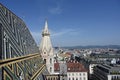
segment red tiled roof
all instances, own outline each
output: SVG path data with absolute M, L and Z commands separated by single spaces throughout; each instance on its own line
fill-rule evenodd
M 67 52 L 64 54 L 71 55 L 71 52 Z
M 67 72 L 87 72 L 87 71 L 84 67 L 84 65 L 76 61 L 70 60 L 72 61 L 68 61 L 67 64 Z
M 58 62 L 56 63 L 54 63 L 54 71 L 60 71 L 60 67 Z

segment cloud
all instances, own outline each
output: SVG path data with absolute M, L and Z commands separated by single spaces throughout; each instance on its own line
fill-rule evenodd
M 55 37 L 60 36 L 64 36 L 62 35 L 69 34 L 70 35 L 76 33 L 76 30 L 70 29 L 64 29 L 64 30 L 57 32 L 53 32 L 51 30 L 52 34 L 50 35 L 54 37 L 55 35 Z
M 61 14 L 62 12 L 62 8 L 59 6 L 52 8 L 48 10 L 50 12 L 48 13 L 55 14 Z

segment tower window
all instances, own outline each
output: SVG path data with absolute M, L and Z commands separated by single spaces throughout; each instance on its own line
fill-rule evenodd
M 50 63 L 52 63 L 52 59 L 50 57 Z
M 50 66 L 50 72 L 52 72 L 52 68 Z
M 44 59 L 45 64 L 46 63 L 46 59 Z

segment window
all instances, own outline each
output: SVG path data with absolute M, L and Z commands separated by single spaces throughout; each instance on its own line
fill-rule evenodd
M 86 80 L 85 76 L 83 80 Z
M 50 80 L 50 78 L 46 79 L 49 80 Z
M 83 80 L 81 78 L 80 76 L 80 80 Z
M 69 75 L 70 77 L 70 72 Z
M 45 64 L 46 63 L 46 59 L 44 59 Z
M 81 72 L 80 75 L 81 77 Z
M 56 79 L 57 80 L 58 80 L 57 76 Z
M 50 57 L 50 62 L 52 65 L 52 59 Z
M 72 73 L 72 76 L 74 76 L 74 73 Z
M 78 80 L 78 78 L 75 79 Z
M 43 53 L 46 54 L 46 52 Z
M 71 80 L 70 77 L 69 80 Z
M 76 75 L 78 75 L 77 72 Z
M 71 79 L 74 80 L 74 78 Z
M 85 76 L 85 73 L 83 73 L 83 76 Z
M 52 68 L 50 66 L 50 72 L 52 72 Z

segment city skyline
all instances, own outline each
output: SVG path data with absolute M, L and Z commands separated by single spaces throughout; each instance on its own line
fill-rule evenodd
M 25 1 L 21 0 L 17 1 L 15 0 L 11 1 L 7 1 L 1 0 L 1 3 L 4 5 L 12 11 L 18 16 L 22 18 L 25 22 L 32 34 L 34 38 L 38 45 L 40 45 L 39 44 L 41 40 L 41 31 L 42 31 L 44 27 L 45 20 L 47 17 L 48 23 L 48 27 L 51 33 L 52 42 L 53 46 L 69 46 L 88 45 L 120 45 L 120 36 L 119 38 L 120 30 L 120 14 L 120 1 L 118 0 L 108 0 L 104 1 L 104 0 L 99 1 L 93 0 L 89 1 L 89 0 L 82 1 L 64 0 L 58 0 L 60 1 L 54 0 L 50 0 L 52 1 L 46 0 L 37 0 L 31 1 L 33 0 Z

